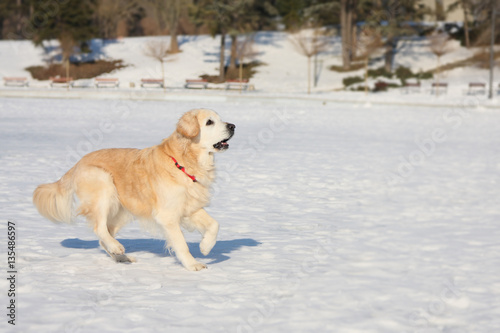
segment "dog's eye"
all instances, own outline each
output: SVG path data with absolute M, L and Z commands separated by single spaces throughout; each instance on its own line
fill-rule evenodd
M 214 122 L 210 119 L 206 122 L 206 126 L 209 126 L 214 124 Z

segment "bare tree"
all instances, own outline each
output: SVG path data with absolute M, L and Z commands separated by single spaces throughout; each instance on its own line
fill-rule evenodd
M 63 63 L 65 64 L 66 72 L 66 78 L 69 79 L 70 59 L 71 55 L 74 53 L 74 49 L 77 43 L 76 42 L 70 34 L 66 33 L 61 33 L 59 39 Z M 69 90 L 69 83 L 67 87 Z
M 324 31 L 316 28 L 298 31 L 299 32 L 291 36 L 291 40 L 296 50 L 301 54 L 307 57 L 308 63 L 308 72 L 307 76 L 308 82 L 308 94 L 310 94 L 311 88 L 311 58 L 316 55 L 326 50 L 328 44 L 326 38 Z
M 378 49 L 383 46 L 382 39 L 380 33 L 376 29 L 365 27 L 362 31 L 359 38 L 357 46 L 358 57 L 364 60 L 365 66 L 365 94 L 369 93 L 368 92 L 368 68 L 370 59 L 374 52 Z
M 166 62 L 166 58 L 171 54 L 170 51 L 169 46 L 167 42 L 163 40 L 152 40 L 147 43 L 144 52 L 145 55 L 154 59 L 160 62 L 161 66 L 163 86 L 166 90 L 165 80 L 165 76 L 164 63 Z
M 190 5 L 191 1 L 181 0 L 149 0 L 153 7 L 153 9 L 156 13 L 158 22 L 160 27 L 164 28 L 166 24 L 170 35 L 170 53 L 176 53 L 180 52 L 177 38 L 177 34 L 179 23 L 179 21 L 184 10 Z
M 437 32 L 429 37 L 431 51 L 436 55 L 437 59 L 436 78 L 436 82 L 438 86 L 436 88 L 436 95 L 439 96 L 439 90 L 440 68 L 440 62 L 442 56 L 450 52 L 451 50 L 448 43 L 449 39 L 449 34 L 442 32 Z
M 243 80 L 243 62 L 245 58 L 251 59 L 257 55 L 257 52 L 253 49 L 254 41 L 254 34 L 246 34 L 244 39 L 239 41 L 237 45 L 236 51 L 235 51 L 238 58 L 239 66 L 239 79 L 241 83 Z M 240 85 L 240 94 L 242 90 L 243 85 Z
M 96 7 L 96 13 L 99 29 L 103 37 L 107 39 L 116 37 L 118 24 L 121 21 L 129 19 L 140 10 L 139 0 L 99 0 Z

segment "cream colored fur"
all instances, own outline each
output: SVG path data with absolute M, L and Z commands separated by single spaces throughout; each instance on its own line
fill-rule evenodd
M 222 122 L 217 114 L 211 110 L 197 109 L 185 113 L 177 124 L 176 131 L 159 145 L 143 149 L 107 149 L 94 152 L 85 156 L 58 181 L 54 183 L 40 185 L 34 192 L 33 201 L 41 215 L 55 222 L 71 222 L 75 212 L 73 208 L 74 194 L 78 199 L 79 205 L 76 210 L 76 214 L 84 216 L 90 224 L 98 237 L 101 245 L 116 261 L 129 262 L 134 260 L 125 255 L 125 249 L 114 237 L 121 228 L 135 218 L 141 221 L 153 222 L 163 231 L 169 247 L 175 252 L 177 257 L 186 269 L 196 271 L 207 267 L 203 264 L 196 261 L 190 253 L 181 230 L 181 225 L 189 230 L 197 230 L 203 235 L 199 249 L 206 256 L 215 245 L 219 224 L 203 208 L 208 204 L 210 195 L 209 191 L 215 177 L 214 154 L 220 149 L 214 148 L 214 144 L 231 137 L 234 131 L 234 125 Z M 197 182 L 193 182 L 188 176 L 176 167 L 171 157 L 175 158 L 180 165 L 184 166 L 187 173 L 196 177 Z

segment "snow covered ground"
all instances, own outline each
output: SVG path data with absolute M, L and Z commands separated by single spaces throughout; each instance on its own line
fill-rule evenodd
M 226 101 L 157 101 L 22 99 L 0 99 L 0 196 L 2 257 L 0 269 L 6 277 L 7 220 L 17 223 L 17 316 L 15 330 L 2 314 L 1 332 L 337 332 L 454 332 L 500 332 L 500 240 L 500 116 L 498 110 L 472 106 L 465 100 L 455 99 L 456 105 L 442 108 L 379 105 L 363 103 L 315 103 L 305 100 L 285 104 L 277 100 L 245 99 Z M 130 265 L 116 264 L 100 249 L 94 235 L 82 220 L 74 226 L 55 225 L 41 217 L 31 204 L 31 193 L 38 184 L 55 181 L 85 152 L 108 147 L 144 147 L 154 145 L 172 132 L 175 122 L 185 110 L 202 106 L 212 108 L 237 126 L 230 150 L 218 156 L 218 178 L 209 212 L 221 223 L 220 239 L 209 256 L 204 258 L 198 250 L 199 235 L 186 233 L 192 255 L 209 265 L 208 271 L 188 272 L 164 250 L 163 242 L 144 232 L 135 223 L 124 229 L 117 237 L 139 262 Z M 0 281 L 1 307 L 6 314 L 8 282 L 4 276 Z

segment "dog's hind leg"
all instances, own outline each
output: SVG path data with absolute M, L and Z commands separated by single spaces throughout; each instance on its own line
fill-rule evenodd
M 200 209 L 192 215 L 191 215 L 189 219 L 196 229 L 201 233 L 202 237 L 200 244 L 200 250 L 203 255 L 208 255 L 216 242 L 217 235 L 219 230 L 219 226 L 218 222 L 209 215 L 204 209 Z
M 120 205 L 115 187 L 110 174 L 99 168 L 89 167 L 79 173 L 80 177 L 75 180 L 77 184 L 77 189 L 76 194 L 80 201 L 80 206 L 77 214 L 85 216 L 87 220 L 92 227 L 94 232 L 97 236 L 102 247 L 114 260 L 121 262 L 131 262 L 124 257 L 125 249 L 110 233 L 108 226 L 108 219 L 113 219 L 118 213 L 120 209 Z
M 132 220 L 132 216 L 122 207 L 120 207 L 117 213 L 113 216 L 108 216 L 107 225 L 109 234 L 114 238 L 120 229 L 127 224 Z M 123 263 L 127 263 L 136 262 L 136 260 L 134 257 L 123 254 L 116 254 L 108 252 L 105 246 L 100 242 L 102 246 L 115 261 Z

